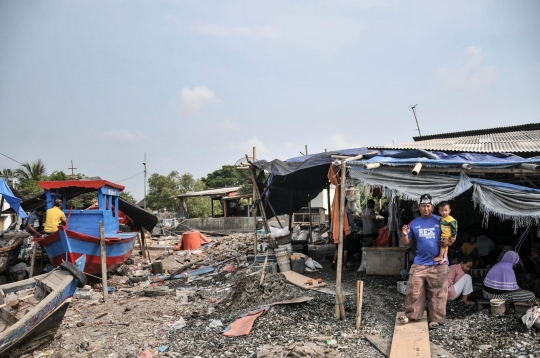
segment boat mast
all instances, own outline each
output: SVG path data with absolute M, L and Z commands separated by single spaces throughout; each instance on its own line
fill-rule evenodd
M 146 211 L 146 177 L 147 173 L 146 168 L 146 153 L 144 153 L 144 163 L 143 161 L 144 169 L 144 195 L 143 202 L 144 208 Z

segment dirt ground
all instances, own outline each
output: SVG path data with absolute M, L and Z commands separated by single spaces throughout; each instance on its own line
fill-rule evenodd
M 200 276 L 155 282 L 144 279 L 134 283 L 124 274 L 133 275 L 133 268 L 144 267 L 147 262 L 140 256 L 134 256 L 134 265 L 126 265 L 110 277 L 108 287 L 115 287 L 106 302 L 102 302 L 102 293 L 93 290 L 90 299 L 74 298 L 53 341 L 27 357 L 115 357 L 123 358 L 156 357 L 268 357 L 273 356 L 294 357 L 385 357 L 365 339 L 365 335 L 378 334 L 391 339 L 396 313 L 402 310 L 405 296 L 397 292 L 396 283 L 402 277 L 359 277 L 356 271 L 343 271 L 343 282 L 347 320 L 337 320 L 334 315 L 335 299 L 331 292 L 335 290 L 335 274 L 326 258 L 333 254 L 333 245 L 315 246 L 309 254 L 324 267 L 321 271 L 304 274 L 312 278 L 322 277 L 331 293 L 304 290 L 287 283 L 280 274 L 267 275 L 264 288 L 258 287 L 259 274 L 247 276 L 248 254 L 251 249 L 251 234 L 235 234 L 224 238 L 213 238 L 216 242 L 210 247 L 190 253 L 167 250 L 151 251 L 152 258 L 161 257 L 165 270 L 170 272 L 192 263 L 191 269 L 202 267 L 234 257 L 235 259 L 217 265 L 214 271 Z M 430 333 L 430 340 L 458 357 L 501 357 L 540 358 L 540 332 L 527 329 L 510 311 L 500 318 L 491 317 L 489 309 L 480 310 L 475 306 L 466 306 L 460 302 L 448 302 L 447 325 Z M 293 304 L 270 306 L 268 311 L 256 320 L 249 335 L 230 338 L 221 335 L 224 329 L 243 314 L 271 303 L 302 296 L 313 297 L 309 302 Z M 364 279 L 364 292 L 361 330 L 355 331 L 356 299 L 356 283 L 358 279 Z M 328 338 L 336 341 L 327 343 Z

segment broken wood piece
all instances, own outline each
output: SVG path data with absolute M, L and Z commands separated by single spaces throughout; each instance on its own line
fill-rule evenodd
M 418 321 L 413 320 L 409 320 L 409 323 L 403 324 L 399 322 L 399 317 L 404 315 L 404 312 L 398 312 L 396 318 L 391 350 L 389 358 L 403 358 L 408 357 L 429 358 L 431 357 L 429 341 L 429 334 L 427 318 L 427 314 L 425 310 L 422 319 Z
M 363 282 L 364 281 L 361 280 L 357 281 L 357 304 L 356 325 L 356 330 L 360 329 L 361 323 L 362 306 L 363 300 Z
M 309 277 L 300 274 L 293 271 L 289 271 L 285 272 L 281 272 L 282 275 L 284 275 L 288 282 L 298 287 L 308 290 L 313 288 L 317 288 L 326 286 L 327 284 L 326 282 L 318 283 L 312 283 L 314 284 L 310 286 L 306 284 L 305 284 L 309 278 Z

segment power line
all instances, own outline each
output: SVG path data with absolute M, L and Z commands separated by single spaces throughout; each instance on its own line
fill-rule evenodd
M 145 171 L 142 171 L 128 178 L 121 180 L 115 181 L 115 183 L 117 183 L 125 181 L 133 178 L 143 173 Z
M 0 155 L 1 155 L 8 158 L 9 159 L 13 161 L 22 165 L 24 164 L 20 162 L 2 153 L 0 153 Z

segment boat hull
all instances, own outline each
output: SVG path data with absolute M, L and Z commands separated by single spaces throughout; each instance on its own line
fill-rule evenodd
M 101 258 L 100 239 L 96 237 L 65 229 L 61 229 L 43 239 L 37 240 L 41 247 L 45 249 L 53 266 L 59 266 L 64 260 L 73 263 L 82 255 L 86 255 L 86 264 L 83 272 L 90 274 L 101 274 Z M 131 255 L 134 245 L 138 233 L 131 232 L 129 233 L 120 233 L 113 237 L 105 237 L 107 272 L 123 264 Z

